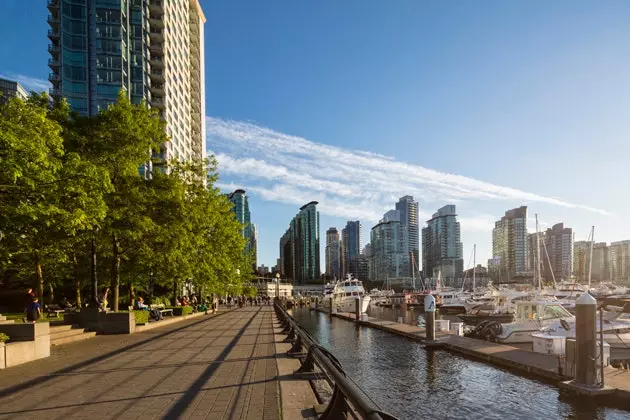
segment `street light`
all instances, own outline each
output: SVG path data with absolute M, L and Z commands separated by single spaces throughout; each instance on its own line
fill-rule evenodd
M 280 273 L 277 273 L 276 276 L 276 298 L 278 301 L 280 297 L 279 290 Z

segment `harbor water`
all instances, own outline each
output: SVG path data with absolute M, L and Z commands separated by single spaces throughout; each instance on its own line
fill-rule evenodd
M 600 419 L 613 420 L 630 419 L 630 412 L 597 406 L 585 399 L 576 399 L 562 394 L 553 385 L 522 377 L 492 366 L 458 356 L 443 350 L 426 350 L 418 343 L 384 331 L 355 325 L 351 322 L 304 308 L 294 308 L 292 313 L 296 320 L 322 345 L 328 349 L 339 359 L 345 370 L 384 410 L 402 419 L 458 419 Z M 405 315 L 390 309 L 380 313 L 391 317 Z M 414 313 L 405 317 L 412 320 Z M 377 314 L 372 311 L 372 318 Z

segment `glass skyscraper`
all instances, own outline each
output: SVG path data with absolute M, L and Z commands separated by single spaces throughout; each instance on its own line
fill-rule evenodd
M 362 242 L 362 227 L 360 221 L 348 221 L 345 228 L 342 231 L 342 270 L 343 276 L 350 274 L 358 277 L 359 265 L 359 259 L 363 245 Z
M 254 271 L 257 267 L 257 235 L 256 226 L 251 221 L 251 216 L 246 191 L 242 189 L 238 189 L 231 193 L 226 195 L 229 201 L 233 203 L 232 211 L 235 215 L 237 220 L 243 225 L 242 231 L 242 235 L 246 240 L 245 252 L 253 254 L 254 259 L 253 263 Z
M 53 85 L 50 91 L 52 97 L 65 97 L 72 110 L 85 115 L 93 115 L 115 102 L 120 91 L 124 91 L 133 103 L 145 101 L 150 106 L 159 110 L 160 115 L 167 123 L 167 133 L 172 139 L 160 152 L 161 157 L 185 159 L 205 158 L 205 110 L 203 26 L 205 18 L 197 0 L 46 0 L 51 14 L 48 18 L 50 43 L 48 47 L 51 57 L 48 64 L 51 69 L 49 79 Z
M 291 221 L 288 229 L 280 240 L 280 252 L 283 274 L 298 284 L 303 284 L 315 281 L 320 278 L 320 250 L 319 227 L 319 213 L 316 208 L 318 202 L 312 201 L 301 207 L 299 212 Z
M 425 276 L 435 278 L 440 274 L 442 279 L 453 279 L 461 277 L 463 270 L 463 246 L 461 241 L 460 224 L 457 220 L 456 205 L 446 205 L 438 210 L 427 223 L 427 227 L 422 229 L 422 247 L 423 269 Z
M 501 281 L 510 281 L 516 277 L 530 276 L 529 265 L 527 223 L 527 206 L 520 207 L 506 211 L 504 216 L 496 222 L 492 233 L 493 261 L 492 267 L 493 275 Z

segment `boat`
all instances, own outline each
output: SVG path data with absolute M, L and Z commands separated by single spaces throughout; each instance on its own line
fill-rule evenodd
M 371 299 L 365 292 L 362 282 L 352 277 L 352 274 L 348 274 L 343 281 L 338 281 L 333 289 L 332 300 L 332 307 L 337 309 L 340 312 L 349 312 L 354 313 L 356 308 L 356 300 L 359 299 L 361 303 L 360 311 L 363 313 L 367 312 Z
M 334 283 L 328 283 L 324 286 L 323 301 L 323 306 L 328 309 L 332 308 L 332 304 L 333 292 L 335 288 L 336 284 L 336 282 Z

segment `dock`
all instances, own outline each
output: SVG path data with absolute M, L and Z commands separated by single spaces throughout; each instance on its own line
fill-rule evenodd
M 453 332 L 444 332 L 436 331 L 436 342 L 430 342 L 426 341 L 426 332 L 424 328 L 396 322 L 377 319 L 357 320 L 354 313 L 339 312 L 332 314 L 320 307 L 314 310 L 364 326 L 381 330 L 413 340 L 433 349 L 442 349 L 503 368 L 514 373 L 528 376 L 551 383 L 568 391 L 609 400 L 615 405 L 630 406 L 630 371 L 608 367 L 605 371 L 605 388 L 584 392 L 571 386 L 569 382 L 572 378 L 563 375 L 564 364 L 557 355 L 550 355 L 524 350 L 517 347 L 458 336 Z

